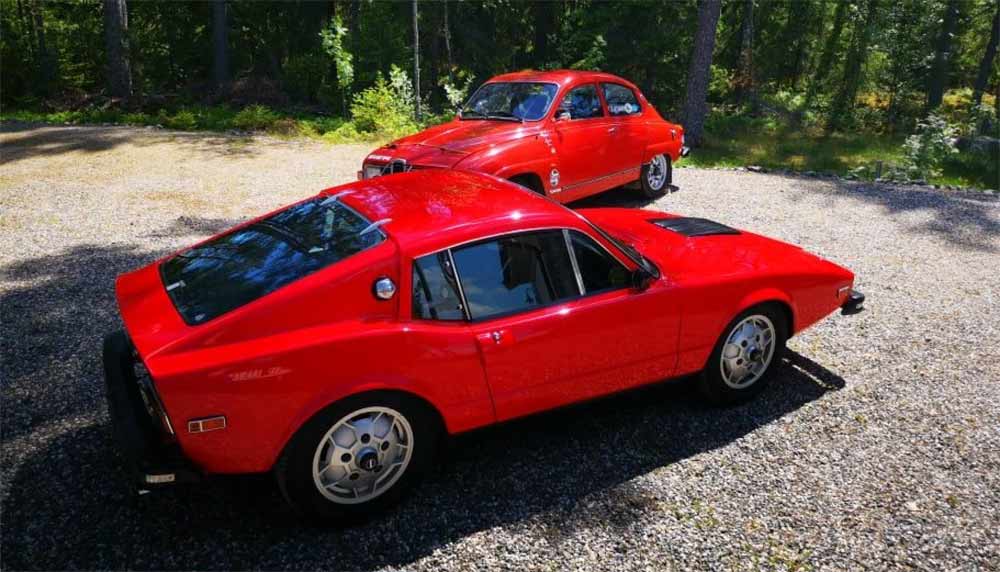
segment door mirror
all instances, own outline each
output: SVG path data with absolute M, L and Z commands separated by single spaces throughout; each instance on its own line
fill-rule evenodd
M 555 112 L 554 120 L 558 122 L 562 121 L 566 121 L 571 119 L 571 112 L 567 109 L 560 108 Z
M 637 268 L 631 272 L 630 278 L 630 282 L 633 288 L 637 291 L 644 291 L 652 284 L 655 279 L 655 277 L 646 270 L 642 268 Z

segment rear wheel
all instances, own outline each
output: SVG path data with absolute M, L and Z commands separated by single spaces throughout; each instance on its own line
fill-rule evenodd
M 703 394 L 711 401 L 721 404 L 737 403 L 750 399 L 764 389 L 769 378 L 784 349 L 788 334 L 783 310 L 775 304 L 762 304 L 744 311 L 729 323 L 717 343 L 702 374 L 699 386 Z
M 400 394 L 379 392 L 349 398 L 326 409 L 311 420 L 296 434 L 276 469 L 276 477 L 284 497 L 300 513 L 319 520 L 350 522 L 377 514 L 398 501 L 409 488 L 413 486 L 431 465 L 440 430 L 436 416 L 419 401 Z
M 662 196 L 670 184 L 672 184 L 672 163 L 670 157 L 664 154 L 660 154 L 651 158 L 649 162 L 642 167 L 640 181 L 643 194 L 648 198 L 654 199 Z

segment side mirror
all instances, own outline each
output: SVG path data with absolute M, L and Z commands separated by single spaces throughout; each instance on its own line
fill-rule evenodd
M 649 272 L 642 268 L 637 268 L 631 272 L 630 279 L 630 283 L 634 289 L 641 292 L 647 289 L 652 284 L 655 279 Z
M 571 114 L 569 110 L 560 108 L 555 113 L 554 119 L 556 122 L 570 120 L 571 118 Z

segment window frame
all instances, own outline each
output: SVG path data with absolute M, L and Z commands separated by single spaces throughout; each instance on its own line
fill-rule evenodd
M 645 109 L 638 95 L 635 90 L 623 84 L 612 81 L 600 82 L 600 95 L 608 113 L 608 117 L 613 118 L 627 118 L 641 115 L 644 113 Z M 617 115 L 611 112 L 604 86 L 607 85 L 612 85 L 620 87 L 627 90 L 632 94 L 636 104 L 638 106 L 638 110 L 634 113 L 622 114 Z
M 488 81 L 479 85 L 465 101 L 459 109 L 465 110 L 479 90 L 489 85 L 496 84 L 512 84 L 516 83 L 523 84 L 534 84 L 551 85 L 556 87 L 556 95 L 550 103 L 544 113 L 537 119 L 522 119 L 524 123 L 531 123 L 543 121 L 554 115 L 554 111 L 559 108 L 553 103 L 558 100 L 559 86 L 558 82 L 550 81 L 520 80 L 502 80 L 498 81 Z
M 577 301 L 590 297 L 628 289 L 628 284 L 620 287 L 587 292 L 583 282 L 575 252 L 572 247 L 571 232 L 578 232 L 591 239 L 611 258 L 630 272 L 634 271 L 630 266 L 599 240 L 583 229 L 559 226 L 549 226 L 500 233 L 456 243 L 447 247 L 415 255 L 410 258 L 410 277 L 411 283 L 416 261 L 421 258 L 446 252 L 454 273 L 459 297 L 462 305 L 464 318 L 460 320 L 442 320 L 417 316 L 414 310 L 411 295 L 409 313 L 409 320 L 444 325 L 462 324 L 467 325 L 478 324 L 522 314 L 526 314 Z M 577 295 L 546 304 L 478 318 L 472 318 L 462 282 L 461 273 L 454 261 L 453 250 L 515 236 L 539 233 L 546 231 L 560 231 L 563 236 L 563 242 L 569 256 L 577 287 Z
M 571 116 L 569 122 L 603 119 L 609 119 L 610 115 L 601 92 L 600 85 L 596 82 L 584 82 L 567 88 L 557 106 L 554 106 L 553 118 L 562 107 L 562 103 L 571 93 L 577 89 L 589 86 L 593 87 L 599 103 L 601 115 L 583 118 L 574 118 Z

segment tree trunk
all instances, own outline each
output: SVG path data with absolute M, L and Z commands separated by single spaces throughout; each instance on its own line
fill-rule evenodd
M 867 58 L 868 46 L 877 17 L 879 0 L 868 0 L 867 11 L 863 21 L 857 23 L 853 32 L 851 47 L 845 64 L 843 80 L 835 98 L 830 118 L 827 125 L 827 129 L 832 131 L 841 127 L 848 111 L 853 107 L 860 81 L 862 69 Z
M 927 98 L 927 110 L 931 111 L 938 107 L 942 101 L 947 82 L 949 65 L 951 58 L 952 42 L 958 18 L 960 0 L 948 0 L 936 49 L 929 80 Z
M 741 36 L 741 46 L 737 79 L 737 90 L 739 103 L 750 104 L 752 112 L 756 112 L 757 107 L 754 80 L 753 64 L 754 0 L 744 0 L 744 6 Z
M 534 53 L 535 67 L 542 68 L 549 60 L 549 35 L 552 33 L 555 26 L 555 2 L 545 0 L 541 1 L 536 1 L 533 6 L 534 18 Z
M 451 46 L 451 35 L 449 23 L 449 11 L 448 0 L 443 0 L 444 9 L 443 20 L 443 33 L 448 69 L 448 74 L 450 80 L 454 71 L 454 65 Z
M 845 0 L 837 3 L 832 30 L 826 42 L 819 61 L 812 85 L 817 86 L 823 82 L 830 71 L 846 18 L 847 8 L 851 6 L 851 2 Z
M 228 45 L 228 20 L 226 0 L 212 0 L 212 77 L 215 88 L 221 90 L 230 81 Z
M 698 22 L 695 34 L 693 51 L 688 74 L 686 98 L 684 110 L 684 122 L 686 143 L 691 146 L 699 146 L 702 140 L 705 117 L 707 113 L 707 94 L 710 77 L 710 70 L 716 38 L 716 33 L 721 7 L 721 0 L 701 0 L 698 9 Z
M 126 99 L 132 95 L 132 80 L 129 57 L 126 0 L 104 0 L 104 17 L 105 39 L 109 73 L 108 79 L 110 92 L 113 97 Z
M 417 0 L 412 0 L 413 43 L 414 73 L 415 109 L 415 116 L 418 122 L 422 117 L 421 111 L 420 78 L 420 51 Z
M 991 34 L 983 57 L 980 63 L 979 70 L 975 81 L 973 93 L 973 106 L 977 106 L 981 103 L 983 94 L 987 86 L 988 80 L 993 66 L 993 62 L 996 56 L 998 41 L 1000 41 L 1000 4 L 998 4 L 992 23 Z
M 32 19 L 32 26 L 36 45 L 35 50 L 38 69 L 38 74 L 39 92 L 46 95 L 49 93 L 53 81 L 58 75 L 58 62 L 55 56 L 49 49 L 45 35 L 44 18 L 41 9 L 38 5 L 36 0 L 32 0 L 29 7 Z

